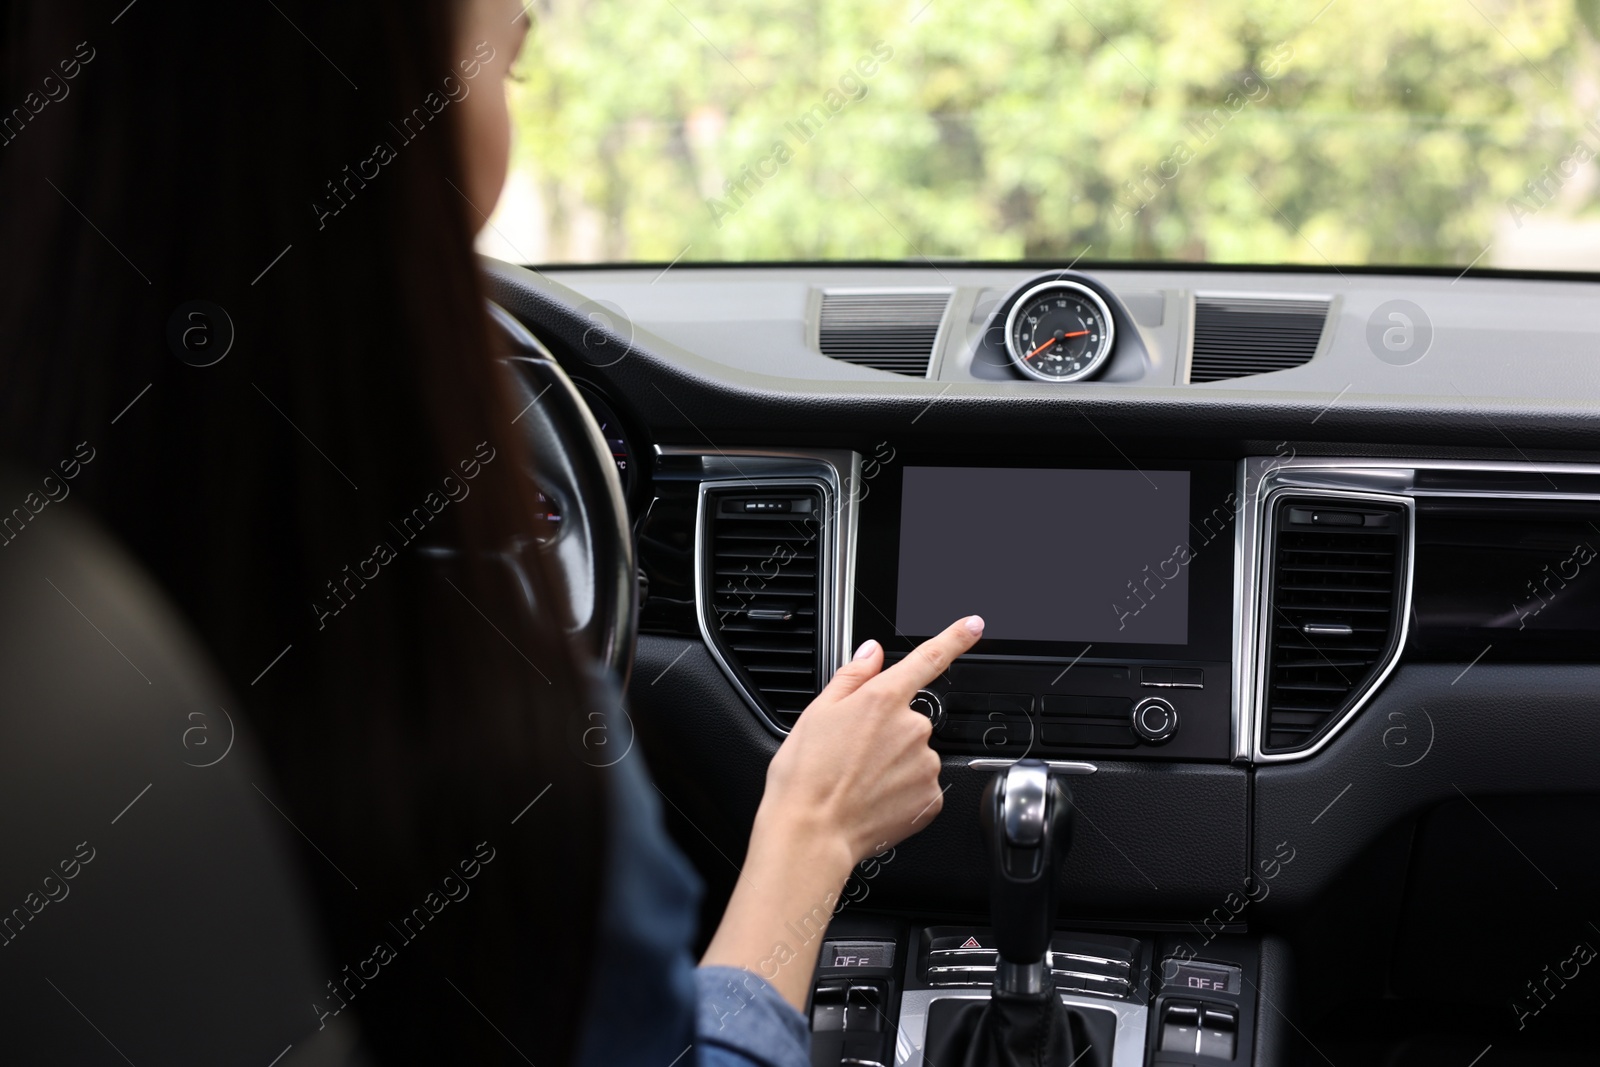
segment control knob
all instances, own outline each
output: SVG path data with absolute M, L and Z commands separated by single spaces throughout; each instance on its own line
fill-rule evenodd
M 911 708 L 929 718 L 936 733 L 944 726 L 945 714 L 939 697 L 929 689 L 921 689 L 913 697 L 910 702 Z
M 1142 700 L 1134 707 L 1131 719 L 1131 727 L 1135 735 L 1147 743 L 1158 744 L 1166 742 L 1176 733 L 1178 725 L 1178 712 L 1168 700 L 1158 697 L 1151 697 Z

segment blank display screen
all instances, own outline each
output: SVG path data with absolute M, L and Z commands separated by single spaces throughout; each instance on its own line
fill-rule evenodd
M 954 467 L 906 467 L 903 480 L 895 630 L 909 636 L 932 635 L 966 614 L 981 614 L 986 621 L 985 638 L 1036 642 L 1182 644 L 1188 642 L 1190 473 L 1186 471 L 1090 470 Z

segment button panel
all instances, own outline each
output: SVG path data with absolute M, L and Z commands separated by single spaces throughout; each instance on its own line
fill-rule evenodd
M 1075 747 L 1131 748 L 1138 744 L 1139 740 L 1124 721 L 1115 723 L 1046 724 L 1041 727 L 1041 738 L 1045 744 Z
M 941 754 L 1001 757 L 1029 755 L 1047 758 L 1111 756 L 1115 758 L 1179 760 L 1224 760 L 1232 753 L 1231 670 L 1226 662 L 1113 665 L 1073 660 L 1016 660 L 987 657 L 959 659 L 927 687 L 917 708 L 937 723 L 932 745 Z M 1170 733 L 1170 723 L 1149 721 L 1145 732 L 1134 729 L 1133 710 L 1141 701 L 1161 697 L 1177 710 L 1182 729 Z M 943 713 L 943 723 L 932 710 L 935 699 Z M 904 654 L 893 650 L 891 663 Z
M 1161 1016 L 1159 1050 L 1163 1052 L 1175 1052 L 1222 1060 L 1233 1060 L 1237 1048 L 1238 1014 L 1234 1009 L 1212 1004 L 1172 1000 L 1166 1004 Z
M 1058 935 L 1052 939 L 1049 962 L 1053 983 L 1059 991 L 1088 993 L 1117 998 L 1126 998 L 1133 989 L 1133 965 L 1137 952 L 1137 941 L 1117 937 L 1104 943 L 1076 938 L 1072 935 Z M 929 985 L 935 987 L 992 986 L 998 956 L 987 933 L 959 932 L 932 936 L 928 946 L 926 976 Z
M 986 715 L 992 713 L 1007 715 L 1027 715 L 1033 711 L 1033 698 L 1031 694 L 1009 693 L 986 693 L 953 691 L 946 694 L 943 699 L 949 712 L 954 713 Z

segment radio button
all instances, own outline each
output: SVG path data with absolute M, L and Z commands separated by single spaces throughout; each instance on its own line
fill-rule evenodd
M 1007 715 L 1027 715 L 1032 712 L 1033 698 L 1031 694 L 951 691 L 944 695 L 943 701 L 946 711 L 951 714 L 980 714 L 999 713 Z
M 1204 670 L 1199 668 L 1163 667 L 1143 667 L 1140 673 L 1140 684 L 1145 687 L 1174 688 L 1204 688 Z
M 1098 747 L 1131 748 L 1138 744 L 1138 739 L 1131 735 L 1126 725 L 1107 723 L 1068 723 L 1062 724 L 1046 723 L 1041 730 L 1041 738 L 1045 745 L 1065 747 Z
M 1126 720 L 1131 708 L 1131 701 L 1125 697 L 1045 695 L 1042 699 L 1042 715 L 1049 717 L 1066 717 Z
M 1134 708 L 1131 718 L 1131 726 L 1134 734 L 1148 743 L 1159 744 L 1166 742 L 1175 734 L 1178 726 L 1178 713 L 1170 702 L 1160 697 L 1151 697 L 1140 701 Z

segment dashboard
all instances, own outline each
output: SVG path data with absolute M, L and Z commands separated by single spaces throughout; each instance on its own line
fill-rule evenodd
M 822 683 L 869 636 L 897 657 L 953 617 L 977 611 L 990 623 L 984 640 L 913 703 L 933 721 L 947 788 L 943 815 L 874 870 L 857 911 L 955 926 L 985 915 L 984 849 L 971 817 L 993 768 L 1036 755 L 1069 777 L 1082 821 L 1060 894 L 1077 927 L 1219 958 L 1221 935 L 1256 938 L 1248 962 L 1267 980 L 1271 939 L 1292 946 L 1296 1021 L 1260 1002 L 1258 1047 L 1303 1036 L 1334 1049 L 1353 1013 L 1435 1004 L 1446 985 L 1462 1004 L 1497 1012 L 1586 928 L 1571 903 L 1600 895 L 1600 862 L 1568 842 L 1600 823 L 1600 348 L 1600 281 L 1568 277 L 938 263 L 543 271 L 492 265 L 495 299 L 533 325 L 592 399 L 627 475 L 641 571 L 640 641 L 629 697 L 675 832 L 707 880 L 712 908 L 731 887 L 773 751 Z M 1473 923 L 1482 914 L 1515 915 L 1497 932 Z M 1439 978 L 1472 972 L 1471 989 Z
M 1596 299 L 1593 282 L 1577 277 L 1340 268 L 1334 271 L 1116 266 L 1090 270 L 935 262 L 931 264 L 791 266 L 545 269 L 542 277 L 565 291 L 583 326 L 573 337 L 576 362 L 599 377 L 627 372 L 631 347 L 668 353 L 730 380 L 753 374 L 804 390 L 807 383 L 831 382 L 865 394 L 902 387 L 924 398 L 907 419 L 948 384 L 946 401 L 978 388 L 1072 402 L 1096 418 L 1097 399 L 1131 390 L 1150 399 L 1181 396 L 1207 406 L 1228 397 L 1280 393 L 1281 411 L 1299 413 L 1296 398 L 1316 405 L 1266 444 L 1270 456 L 1280 440 L 1358 441 L 1385 428 L 1347 423 L 1369 404 L 1393 410 L 1424 396 L 1420 409 L 1473 415 L 1457 427 L 1435 426 L 1433 445 L 1476 444 L 1518 459 L 1514 450 L 1575 444 L 1534 411 L 1575 419 L 1600 388 L 1594 361 Z M 1015 367 L 1005 327 L 1016 302 L 1038 286 L 1060 281 L 1090 286 L 1109 310 L 1108 353 L 1102 362 L 1074 381 L 1039 381 Z M 667 407 L 654 397 L 629 397 L 646 408 Z M 1518 413 L 1513 398 L 1538 402 Z M 1102 425 L 1125 452 L 1127 443 Z M 940 383 L 929 392 L 915 381 Z

